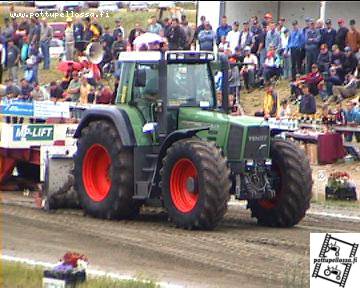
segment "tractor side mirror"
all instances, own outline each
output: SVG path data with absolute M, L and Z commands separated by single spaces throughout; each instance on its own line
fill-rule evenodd
M 144 69 L 139 69 L 135 71 L 135 87 L 145 87 L 146 85 L 146 70 Z

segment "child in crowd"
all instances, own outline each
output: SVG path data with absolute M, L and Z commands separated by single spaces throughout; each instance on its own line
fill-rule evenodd
M 256 111 L 255 116 L 259 117 L 263 117 L 267 118 L 272 117 L 279 117 L 280 109 L 280 103 L 278 98 L 278 94 L 275 90 L 271 82 L 267 81 L 266 83 L 265 81 L 265 93 L 264 98 L 263 107 L 262 111 L 257 112 Z
M 346 104 L 346 108 L 344 112 L 345 116 L 345 124 L 351 126 L 360 125 L 360 113 L 359 109 L 357 109 L 355 102 L 349 101 Z M 356 140 L 359 144 L 360 142 L 360 133 L 358 132 L 345 132 L 345 139 L 348 143 L 353 141 L 353 136 L 355 135 Z
M 282 118 L 289 118 L 291 115 L 291 109 L 289 104 L 287 100 L 286 99 L 282 101 L 281 100 L 281 105 L 279 115 Z
M 303 94 L 301 96 L 299 111 L 302 114 L 311 115 L 316 113 L 316 103 L 314 95 L 310 92 L 310 89 L 309 84 L 305 83 L 302 90 Z

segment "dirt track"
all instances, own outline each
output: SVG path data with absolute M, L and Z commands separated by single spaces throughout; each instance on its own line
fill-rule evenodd
M 134 275 L 139 275 L 159 281 L 168 281 L 174 284 L 183 284 L 190 287 L 307 287 L 309 279 L 309 232 L 341 232 L 360 231 L 360 221 L 344 221 L 334 218 L 326 218 L 319 216 L 307 216 L 297 227 L 290 229 L 273 229 L 257 226 L 254 220 L 249 217 L 249 212 L 239 206 L 231 206 L 224 220 L 216 230 L 211 232 L 195 231 L 186 231 L 174 228 L 163 213 L 147 211 L 136 220 L 130 221 L 105 221 L 82 216 L 81 212 L 76 210 L 60 211 L 50 214 L 30 208 L 8 205 L 0 205 L 3 216 L 3 253 L 6 255 L 30 258 L 36 260 L 54 262 L 68 250 L 75 250 L 86 254 L 90 259 L 92 268 Z

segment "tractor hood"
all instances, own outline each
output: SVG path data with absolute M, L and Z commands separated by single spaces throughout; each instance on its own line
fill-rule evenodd
M 200 108 L 189 108 L 180 108 L 178 122 L 178 128 L 181 129 L 209 126 L 211 130 L 199 132 L 198 137 L 206 138 L 210 141 L 215 141 L 218 146 L 221 147 L 229 159 L 239 159 L 244 157 L 250 159 L 263 158 L 267 158 L 269 153 L 270 138 L 269 127 L 267 122 L 263 118 L 247 116 L 233 116 L 223 113 L 214 111 L 204 110 Z

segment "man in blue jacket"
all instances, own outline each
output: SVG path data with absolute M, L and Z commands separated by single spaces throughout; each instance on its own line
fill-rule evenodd
M 302 63 L 301 50 L 304 46 L 304 40 L 302 32 L 299 28 L 298 23 L 296 20 L 292 22 L 293 28 L 293 29 L 289 37 L 287 49 L 288 52 L 290 52 L 292 67 L 291 66 L 292 81 L 296 81 L 296 76 L 297 74 L 301 74 L 301 69 Z
M 315 28 L 315 24 L 313 19 L 311 19 L 310 22 L 310 28 L 306 31 L 305 38 L 305 47 L 306 65 L 306 69 L 307 73 L 311 73 L 311 68 L 314 63 L 316 63 L 319 52 L 319 47 L 321 39 L 321 35 L 319 30 Z
M 205 29 L 201 31 L 200 32 L 198 36 L 200 48 L 200 50 L 204 51 L 213 51 L 213 47 L 216 35 L 215 34 L 211 29 L 210 23 L 207 20 L 204 24 Z
M 221 20 L 221 25 L 217 28 L 216 33 L 216 44 L 219 45 L 222 36 L 227 36 L 227 35 L 232 29 L 231 24 L 230 26 L 227 22 L 227 16 L 223 16 Z

